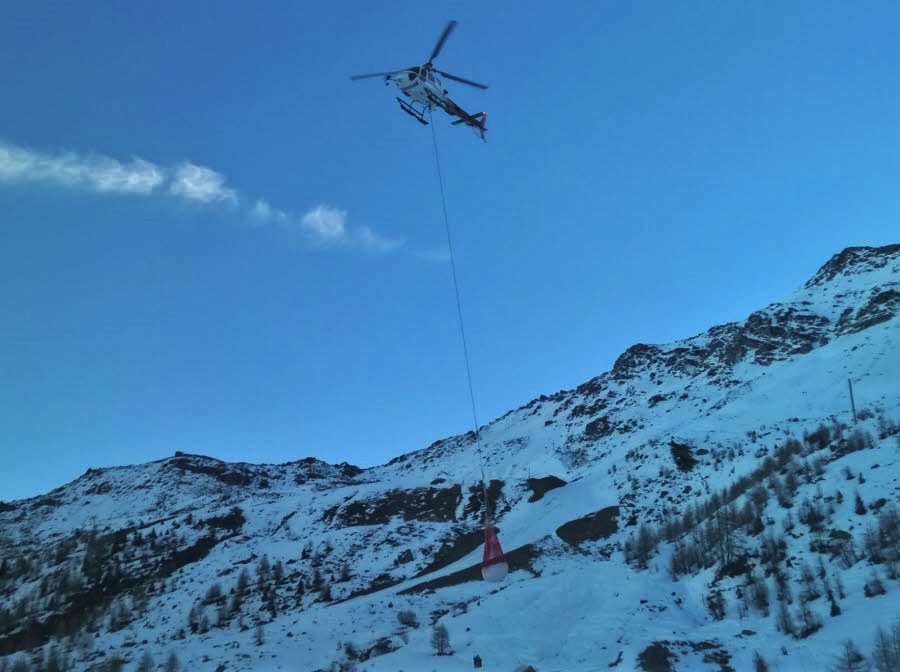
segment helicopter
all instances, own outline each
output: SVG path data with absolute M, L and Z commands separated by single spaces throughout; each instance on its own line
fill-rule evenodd
M 448 97 L 448 91 L 444 89 L 438 74 L 448 79 L 481 89 L 487 89 L 486 85 L 463 78 L 434 68 L 433 61 L 439 54 L 448 37 L 457 25 L 457 21 L 451 20 L 440 35 L 427 63 L 420 66 L 412 66 L 404 69 L 350 76 L 351 81 L 383 76 L 386 85 L 394 83 L 409 101 L 397 96 L 401 109 L 424 125 L 429 123 L 424 114 L 435 107 L 441 108 L 450 116 L 459 117 L 451 124 L 471 126 L 481 138 L 486 141 L 486 113 L 469 114 Z

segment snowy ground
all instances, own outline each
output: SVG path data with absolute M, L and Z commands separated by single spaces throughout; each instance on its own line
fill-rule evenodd
M 706 600 L 716 569 L 706 569 L 673 582 L 668 570 L 671 546 L 662 543 L 645 571 L 627 564 L 619 547 L 635 530 L 626 520 L 658 525 L 665 509 L 678 514 L 748 474 L 790 436 L 800 439 L 822 424 L 843 423 L 877 437 L 872 447 L 836 459 L 830 446 L 805 458 L 826 460 L 821 478 L 799 486 L 789 511 L 770 498 L 765 509 L 766 527 L 785 539 L 793 566 L 817 562 L 806 527 L 797 523 L 792 535 L 783 532 L 788 511 L 796 521 L 799 502 L 843 495 L 827 525 L 850 534 L 859 545 L 876 514 L 859 515 L 853 510 L 856 490 L 869 505 L 882 497 L 895 506 L 900 498 L 900 434 L 877 439 L 883 419 L 900 422 L 900 316 L 854 331 L 836 327 L 848 309 L 864 317 L 874 295 L 900 286 L 900 253 L 884 265 L 871 264 L 810 284 L 762 313 L 771 316 L 788 307 L 828 319 L 810 352 L 783 353 L 764 365 L 747 355 L 730 366 L 688 363 L 714 346 L 717 331 L 666 346 L 650 359 L 639 359 L 621 375 L 606 374 L 573 391 L 544 397 L 489 424 L 482 432 L 487 477 L 504 481 L 497 523 L 505 551 L 532 544 L 540 550 L 532 571 L 514 565 L 507 581 L 497 586 L 477 581 L 407 595 L 401 592 L 479 563 L 481 548 L 416 579 L 453 531 L 478 530 L 480 512 L 467 512 L 469 488 L 479 483 L 481 467 L 471 437 L 455 437 L 395 462 L 358 473 L 307 461 L 285 465 L 225 465 L 206 458 L 184 457 L 90 473 L 65 487 L 0 514 L 0 552 L 10 560 L 24 549 L 46 549 L 76 528 L 108 531 L 139 527 L 141 534 L 178 537 L 182 547 L 196 543 L 207 530 L 185 520 L 202 521 L 240 506 L 246 519 L 240 534 L 217 544 L 203 560 L 185 565 L 165 581 L 164 591 L 149 593 L 146 614 L 114 633 L 102 619 L 94 636 L 75 638 L 70 670 L 89 670 L 117 651 L 133 668 L 145 650 L 160 664 L 174 651 L 187 670 L 318 670 L 343 659 L 346 642 L 365 650 L 384 637 L 398 650 L 354 664 L 360 672 L 470 671 L 476 653 L 484 659 L 484 669 L 509 672 L 529 663 L 541 672 L 639 669 L 638 656 L 654 641 L 670 642 L 675 670 L 725 670 L 703 656 L 722 648 L 734 670 L 749 670 L 758 651 L 774 670 L 826 670 L 834 663 L 841 641 L 851 637 L 865 653 L 871 649 L 876 627 L 900 618 L 900 586 L 878 566 L 887 594 L 869 598 L 862 592 L 874 569 L 864 558 L 845 571 L 837 558 L 824 558 L 829 576 L 840 575 L 846 592 L 839 617 L 830 617 L 824 597 L 810 604 L 824 626 L 805 640 L 779 633 L 773 614 L 738 613 L 734 579 L 719 584 L 729 599 L 725 620 L 713 621 Z M 456 509 L 440 520 L 396 514 L 377 524 L 340 525 L 339 515 L 355 505 L 364 517 L 393 492 L 435 491 L 459 485 L 461 494 Z M 251 588 L 240 614 L 217 628 L 215 606 L 203 609 L 213 624 L 207 633 L 189 633 L 188 614 L 212 584 L 219 582 L 227 595 L 244 567 L 251 573 Z M 619 532 L 607 540 L 574 549 L 555 534 L 561 524 L 620 504 Z M 255 572 L 262 557 L 283 563 L 286 580 L 276 590 L 277 614 L 267 611 Z M 294 586 L 314 572 L 313 559 L 302 555 L 307 544 L 322 555 L 319 567 L 333 594 L 324 602 L 309 590 L 297 603 Z M 530 503 L 526 479 L 554 475 L 568 483 Z M 689 444 L 700 464 L 687 474 L 675 469 L 669 443 Z M 453 655 L 436 657 L 431 647 L 432 621 L 447 626 Z M 40 576 L 0 593 L 9 607 L 36 591 Z M 134 572 L 162 561 L 143 546 L 130 558 Z M 853 381 L 857 408 L 873 415 L 853 426 L 847 380 Z M 396 616 L 399 610 L 415 611 L 421 627 L 402 627 Z M 247 481 L 232 485 L 202 470 L 223 470 Z M 345 600 L 382 578 L 393 585 Z M 611 428 L 594 437 L 585 431 L 600 418 Z M 758 550 L 759 538 L 744 536 L 743 543 L 751 555 Z M 352 576 L 331 582 L 347 562 Z M 845 467 L 865 480 L 847 481 Z M 770 340 L 778 347 L 785 345 L 775 330 Z M 261 625 L 265 644 L 254 643 Z M 677 358 L 679 370 L 664 362 Z

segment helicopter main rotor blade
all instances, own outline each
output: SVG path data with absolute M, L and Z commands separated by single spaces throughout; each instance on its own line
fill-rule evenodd
M 450 20 L 438 40 L 429 59 L 429 63 L 435 59 L 439 54 L 446 40 L 457 24 L 456 20 Z
M 396 74 L 404 70 L 395 70 L 391 71 L 356 75 L 350 77 L 351 80 L 357 80 L 369 78 L 387 76 Z
M 458 82 L 482 89 L 488 89 L 487 85 L 476 82 L 460 77 L 435 69 L 434 71 L 447 78 Z

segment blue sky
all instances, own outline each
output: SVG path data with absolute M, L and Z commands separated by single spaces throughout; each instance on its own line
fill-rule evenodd
M 6 7 L 0 27 L 0 70 L 6 73 L 0 119 L 0 500 L 34 495 L 66 482 L 91 467 L 141 462 L 185 450 L 237 461 L 282 462 L 307 456 L 372 465 L 470 427 L 471 419 L 429 130 L 403 114 L 381 81 L 350 82 L 347 75 L 422 63 L 448 18 L 461 22 L 435 65 L 491 86 L 487 91 L 448 85 L 452 97 L 469 111 L 488 111 L 489 144 L 436 115 L 480 418 L 484 422 L 541 394 L 572 387 L 609 368 L 617 355 L 634 342 L 665 342 L 740 318 L 795 289 L 834 253 L 848 245 L 899 242 L 900 56 L 895 43 L 900 7 L 890 2 L 697 3 L 362 3 L 318 3 L 27 3 Z

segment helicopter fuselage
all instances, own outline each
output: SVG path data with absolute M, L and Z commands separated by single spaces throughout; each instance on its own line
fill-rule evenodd
M 431 70 L 423 67 L 414 66 L 409 69 L 385 76 L 386 83 L 393 82 L 405 96 L 427 107 L 438 106 L 453 115 L 448 108 L 448 102 L 447 91 L 443 87 L 440 80 L 435 76 Z

